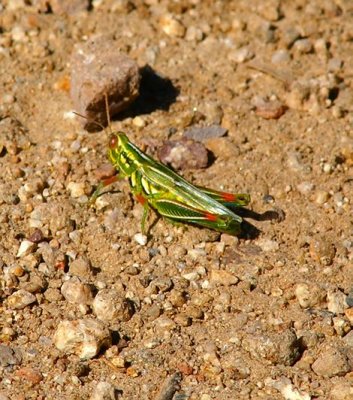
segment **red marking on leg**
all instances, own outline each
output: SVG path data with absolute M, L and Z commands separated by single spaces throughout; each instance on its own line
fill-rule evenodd
M 204 216 L 205 216 L 207 220 L 212 221 L 217 221 L 217 216 L 213 214 L 206 212 L 204 212 Z
M 104 187 L 105 187 L 119 180 L 119 179 L 118 175 L 114 175 L 114 176 L 107 178 L 102 181 Z
M 235 195 L 231 193 L 224 192 L 220 195 L 222 195 L 222 198 L 226 201 L 232 202 L 236 200 L 236 196 Z
M 147 200 L 141 195 L 140 194 L 136 194 L 135 196 L 138 202 L 143 205 L 145 204 Z

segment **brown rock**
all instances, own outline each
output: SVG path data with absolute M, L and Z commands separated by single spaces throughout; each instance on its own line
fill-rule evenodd
M 320 262 L 323 265 L 331 265 L 335 256 L 336 250 L 333 244 L 323 237 L 317 237 L 312 240 L 310 244 L 310 254 L 313 259 Z
M 340 349 L 334 348 L 330 348 L 322 352 L 317 359 L 312 365 L 313 371 L 318 375 L 330 378 L 334 376 L 343 376 L 351 370 L 347 356 Z
M 300 356 L 300 352 L 299 343 L 296 334 L 291 330 L 286 330 L 286 331 L 279 333 L 266 332 L 266 334 L 248 334 L 243 341 L 243 347 L 254 357 L 258 359 L 265 359 L 269 361 L 274 365 L 281 364 L 289 366 L 293 365 L 297 361 Z
M 38 371 L 32 368 L 28 367 L 24 367 L 16 371 L 16 376 L 21 377 L 30 382 L 33 384 L 37 384 L 41 382 L 43 379 L 43 378 L 42 374 Z
M 105 95 L 108 95 L 109 105 L 109 112 L 111 116 L 115 115 L 128 107 L 135 99 L 139 93 L 140 76 L 138 65 L 131 59 L 124 54 L 120 53 L 118 49 L 118 43 L 111 39 L 105 37 L 93 38 L 87 42 L 76 45 L 71 58 L 71 96 L 75 109 L 88 119 L 84 122 L 85 129 L 90 130 L 97 130 L 97 125 L 91 121 L 95 121 L 104 126 L 107 122 L 105 99 Z

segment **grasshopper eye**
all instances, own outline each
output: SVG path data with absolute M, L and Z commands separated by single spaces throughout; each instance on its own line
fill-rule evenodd
M 117 136 L 113 136 L 110 138 L 109 145 L 110 149 L 112 149 L 116 148 L 117 144 L 118 144 L 118 140 Z

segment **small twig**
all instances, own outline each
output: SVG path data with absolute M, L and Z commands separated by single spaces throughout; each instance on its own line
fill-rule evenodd
M 286 73 L 280 72 L 269 66 L 265 64 L 263 64 L 257 61 L 250 61 L 246 66 L 248 67 L 269 75 L 278 80 L 282 82 L 288 91 L 293 82 L 293 78 L 291 77 L 289 73 Z

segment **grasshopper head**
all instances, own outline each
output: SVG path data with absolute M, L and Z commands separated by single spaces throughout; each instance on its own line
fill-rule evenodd
M 129 150 L 129 145 L 130 143 L 128 137 L 122 132 L 117 132 L 112 135 L 110 139 L 109 144 L 108 156 L 111 162 L 114 166 L 118 168 L 122 171 L 127 175 L 131 175 L 131 169 L 134 163 L 134 161 L 131 157 Z

